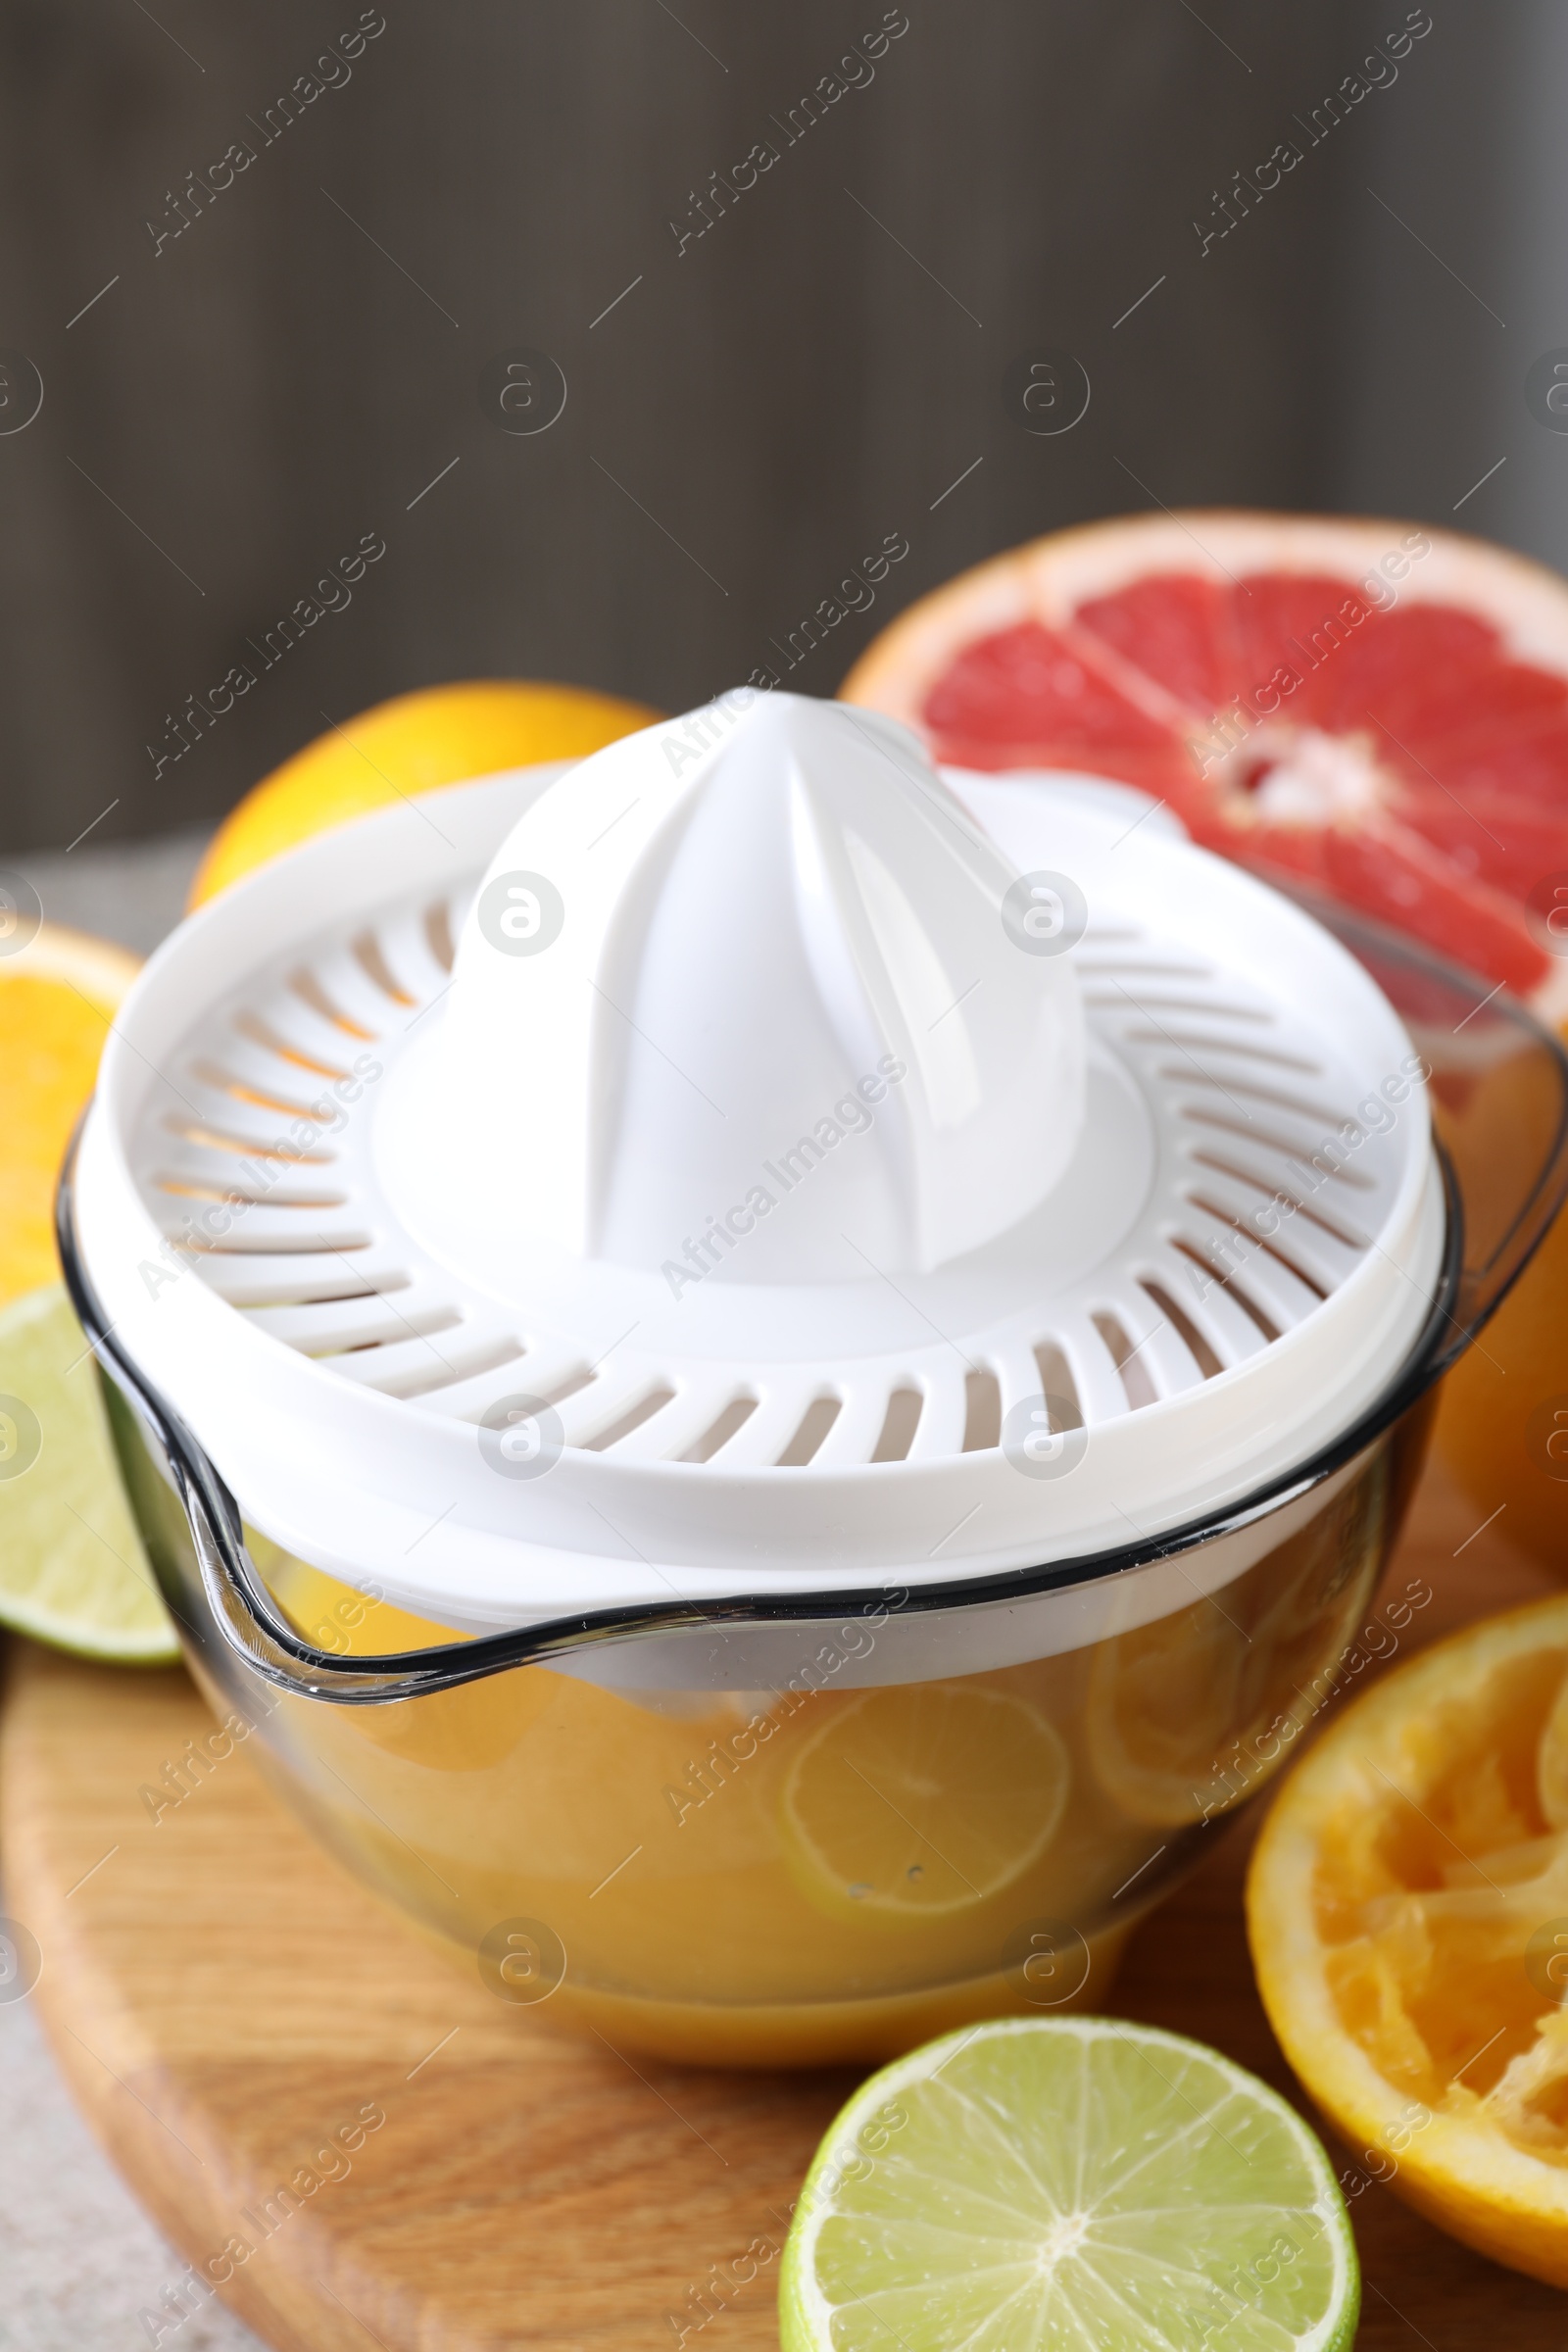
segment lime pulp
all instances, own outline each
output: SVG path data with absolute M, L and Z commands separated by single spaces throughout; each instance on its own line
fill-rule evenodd
M 122 1494 L 92 1355 L 63 1289 L 51 1284 L 0 1308 L 0 1623 L 44 1642 L 101 1660 L 140 1664 L 168 1662 L 178 1655 L 178 1644 Z
M 793 2223 L 779 2280 L 782 2352 L 1082 2352 L 1086 2345 L 1128 2347 L 1130 2352 L 1338 2352 L 1354 2338 L 1360 2276 L 1347 2210 L 1323 2147 L 1295 2111 L 1267 2085 L 1205 2045 L 1146 2026 L 1095 2016 L 994 2020 L 936 2040 L 873 2076 L 838 2117 L 813 2161 Z

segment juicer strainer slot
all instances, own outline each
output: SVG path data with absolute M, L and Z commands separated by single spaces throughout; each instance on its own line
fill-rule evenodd
M 399 982 L 388 965 L 380 941 L 372 930 L 363 930 L 350 941 L 350 951 L 368 977 L 397 1007 L 412 1009 L 417 1002 Z M 430 910 L 426 911 L 427 938 Z
M 240 1102 L 291 1120 L 302 1120 L 325 1126 L 327 1114 L 307 1103 L 263 1091 L 211 1061 L 195 1064 L 192 1075 L 205 1087 Z
M 1186 1104 L 1181 1107 L 1180 1116 L 1190 1122 L 1217 1129 L 1246 1141 L 1262 1145 L 1288 1161 L 1312 1157 L 1315 1147 L 1310 1138 L 1292 1139 L 1253 1123 L 1243 1125 L 1204 1105 Z M 1354 1188 L 1371 1189 L 1371 1180 L 1347 1163 L 1325 1166 L 1326 1179 Z
M 352 1038 L 365 1043 L 371 1043 L 376 1033 L 345 1013 L 330 997 L 318 973 L 303 967 L 290 974 L 288 984 L 293 993 L 333 1027 Z
M 227 1303 L 238 1310 L 249 1311 L 301 1305 L 327 1306 L 358 1300 L 369 1300 L 408 1288 L 409 1279 L 405 1274 L 385 1273 L 374 1282 L 358 1281 L 344 1272 L 333 1271 L 315 1277 L 298 1274 L 288 1281 L 251 1289 L 235 1288 L 227 1292 Z
M 807 1468 L 815 1457 L 842 1412 L 843 1400 L 837 1396 L 826 1396 L 814 1398 L 808 1406 L 796 1430 L 778 1457 L 778 1466 L 784 1468 Z
M 893 1390 L 888 1398 L 882 1424 L 869 1458 L 872 1463 L 901 1462 L 907 1458 L 917 1431 L 925 1400 L 918 1390 L 901 1385 Z
M 591 1367 L 580 1367 L 548 1381 L 541 1382 L 536 1374 L 531 1393 L 544 1404 L 558 1406 L 589 1387 L 597 1378 L 597 1372 Z M 472 1412 L 462 1417 L 477 1420 L 482 1416 L 482 1407 L 476 1407 Z
M 579 1440 L 586 1451 L 605 1452 L 629 1438 L 672 1401 L 676 1393 L 673 1388 L 656 1384 L 626 1409 L 620 1411 L 603 1430 Z
M 1221 1300 L 1231 1300 L 1250 1321 L 1252 1333 L 1240 1335 L 1250 1343 L 1237 1349 L 1238 1357 L 1256 1352 L 1258 1335 L 1264 1345 L 1271 1345 L 1282 1336 L 1281 1329 L 1252 1297 L 1237 1273 L 1198 1245 L 1183 1237 L 1176 1237 L 1171 1246 L 1218 1295 L 1214 1302 L 1214 1313 L 1221 1313 Z
M 702 1434 L 678 1458 L 685 1462 L 706 1463 L 738 1432 L 757 1409 L 759 1399 L 753 1395 L 741 1395 L 730 1399 Z
M 1293 1215 L 1320 1228 L 1344 1248 L 1359 1253 L 1369 1247 L 1367 1237 L 1351 1228 L 1348 1220 L 1329 1213 L 1270 1180 L 1268 1176 L 1237 1164 L 1236 1159 L 1223 1157 L 1212 1152 L 1200 1150 L 1190 1152 L 1193 1162 L 1232 1181 L 1250 1195 L 1264 1200 L 1280 1200 Z
M 1220 1357 L 1172 1294 L 1156 1281 L 1141 1276 L 1140 1286 L 1159 1313 L 1178 1334 L 1204 1381 L 1217 1376 L 1224 1368 Z
M 401 1371 L 387 1372 L 383 1366 L 371 1383 L 383 1395 L 410 1401 L 464 1388 L 480 1379 L 488 1382 L 493 1374 L 517 1362 L 527 1352 L 518 1341 L 495 1338 L 466 1346 L 434 1364 L 417 1356 Z
M 1170 1012 L 1179 1016 L 1211 1017 L 1218 1014 L 1232 1020 L 1268 1026 L 1273 1024 L 1274 1014 L 1266 1008 L 1216 1001 L 1207 1003 L 1188 997 L 1162 997 L 1143 989 L 1136 1000 L 1140 1008 L 1149 1012 Z M 1097 1010 L 1115 1010 L 1125 1000 L 1124 995 L 1096 994 L 1086 988 L 1085 1003 Z
M 339 1062 L 326 1061 L 292 1045 L 265 1024 L 255 1013 L 242 1010 L 235 1015 L 234 1028 L 244 1037 L 292 1068 L 333 1081 L 345 1080 L 350 1072 Z
M 1035 1344 L 1032 1353 L 1051 1427 L 1055 1434 L 1085 1426 L 1071 1364 L 1063 1349 L 1055 1342 L 1045 1341 Z
M 1291 1253 L 1277 1240 L 1256 1236 L 1240 1212 L 1200 1193 L 1192 1192 L 1187 1196 L 1192 1205 L 1227 1225 L 1250 1246 L 1255 1245 L 1257 1250 L 1321 1300 L 1329 1295 L 1327 1286 L 1315 1276 L 1302 1261 L 1302 1253 Z
M 1341 1124 L 1348 1114 L 1345 1108 L 1333 1109 L 1298 1094 L 1290 1095 L 1277 1088 L 1261 1085 L 1256 1079 L 1230 1071 L 1221 1076 L 1190 1060 L 1186 1066 L 1163 1066 L 1156 1072 L 1159 1078 L 1174 1085 L 1182 1084 L 1211 1088 L 1233 1101 L 1238 1097 L 1283 1110 L 1331 1129 Z M 1219 1045 L 1219 1040 L 1210 1040 L 1210 1046 Z
M 1122 958 L 1102 959 L 1086 951 L 1121 939 L 1136 939 L 1142 935 L 1119 931 L 1105 931 L 1092 925 L 1077 958 L 1081 974 L 1088 980 L 1126 971 L 1142 978 L 1154 978 L 1200 983 L 1212 980 L 1214 976 L 1208 965 L 1193 960 L 1142 960 L 1133 964 Z
M 1001 1441 L 1001 1389 L 996 1374 L 988 1370 L 974 1369 L 965 1376 L 966 1411 L 962 1446 L 965 1453 L 997 1446 Z
M 450 906 L 445 899 L 432 901 L 423 911 L 422 926 L 426 945 L 433 959 L 444 973 L 450 974 L 455 960 L 455 947 Z
M 204 1262 L 215 1276 L 212 1287 L 222 1296 L 221 1286 L 216 1278 L 217 1269 L 225 1259 L 318 1257 L 370 1250 L 373 1238 L 364 1231 L 348 1229 L 335 1232 L 330 1238 L 302 1236 L 295 1232 L 247 1232 L 243 1237 L 219 1240 L 180 1238 L 176 1246 L 194 1259 Z
M 195 1125 L 172 1113 L 166 1123 L 169 1130 L 183 1140 L 237 1156 L 276 1160 L 294 1165 L 322 1165 L 337 1157 L 332 1152 L 302 1147 L 285 1152 L 273 1145 L 259 1144 L 211 1126 Z
M 368 1291 L 362 1295 L 365 1311 L 359 1315 L 339 1313 L 325 1328 L 318 1330 L 311 1346 L 303 1351 L 319 1360 L 381 1349 L 411 1338 L 428 1339 L 461 1327 L 464 1319 L 458 1310 L 446 1306 L 432 1307 L 413 1317 L 394 1311 L 391 1317 L 380 1304 L 383 1294 Z
M 1156 1400 L 1157 1392 L 1147 1366 L 1139 1360 L 1140 1348 L 1146 1345 L 1152 1332 L 1138 1342 L 1134 1341 L 1117 1314 L 1101 1309 L 1091 1315 L 1091 1321 L 1110 1355 L 1121 1384 L 1128 1409 L 1135 1411 Z
M 1248 1040 L 1226 1038 L 1212 1032 L 1184 1034 L 1167 1027 L 1127 1031 L 1128 1042 L 1171 1048 L 1184 1051 L 1197 1048 L 1309 1075 L 1320 1074 L 1320 1063 L 1257 1045 Z
M 205 1200 L 239 1207 L 269 1207 L 276 1211 L 317 1211 L 341 1207 L 346 1204 L 347 1195 L 329 1192 L 271 1194 L 262 1195 L 231 1184 L 223 1186 L 216 1176 L 210 1180 L 192 1176 L 160 1175 L 153 1180 L 160 1192 L 172 1197 Z

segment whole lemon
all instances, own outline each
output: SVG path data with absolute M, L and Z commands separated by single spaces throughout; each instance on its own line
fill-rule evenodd
M 382 703 L 317 737 L 245 796 L 220 827 L 195 877 L 189 904 L 195 907 L 264 862 L 309 837 L 405 797 L 516 766 L 581 758 L 663 715 L 649 707 L 613 696 L 551 682 L 480 680 L 424 688 Z

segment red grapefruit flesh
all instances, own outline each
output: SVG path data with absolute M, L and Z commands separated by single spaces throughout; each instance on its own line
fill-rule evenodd
M 1560 1019 L 1568 1009 L 1568 963 L 1549 951 L 1544 923 L 1558 876 L 1568 909 L 1568 586 L 1547 570 L 1482 543 L 1405 523 L 1221 513 L 1129 517 L 1057 534 L 993 560 L 918 603 L 876 640 L 844 684 L 843 695 L 916 725 L 944 762 L 981 769 L 1062 767 L 1130 782 L 1167 802 L 1200 843 L 1261 870 L 1287 873 L 1414 937 Z

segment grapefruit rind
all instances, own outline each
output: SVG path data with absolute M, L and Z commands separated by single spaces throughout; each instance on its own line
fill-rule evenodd
M 1513 658 L 1568 672 L 1568 591 L 1559 577 L 1544 565 L 1479 539 L 1392 519 L 1323 518 L 1241 510 L 1193 510 L 1162 516 L 1134 514 L 1053 533 L 961 572 L 895 618 L 867 648 L 842 683 L 841 698 L 880 710 L 915 727 L 926 696 L 958 651 L 985 635 L 1030 619 L 1062 626 L 1083 604 L 1160 571 L 1193 573 L 1218 581 L 1250 570 L 1344 574 L 1352 587 L 1416 528 L 1431 547 L 1390 590 L 1401 602 L 1452 604 L 1479 610 L 1503 632 Z

